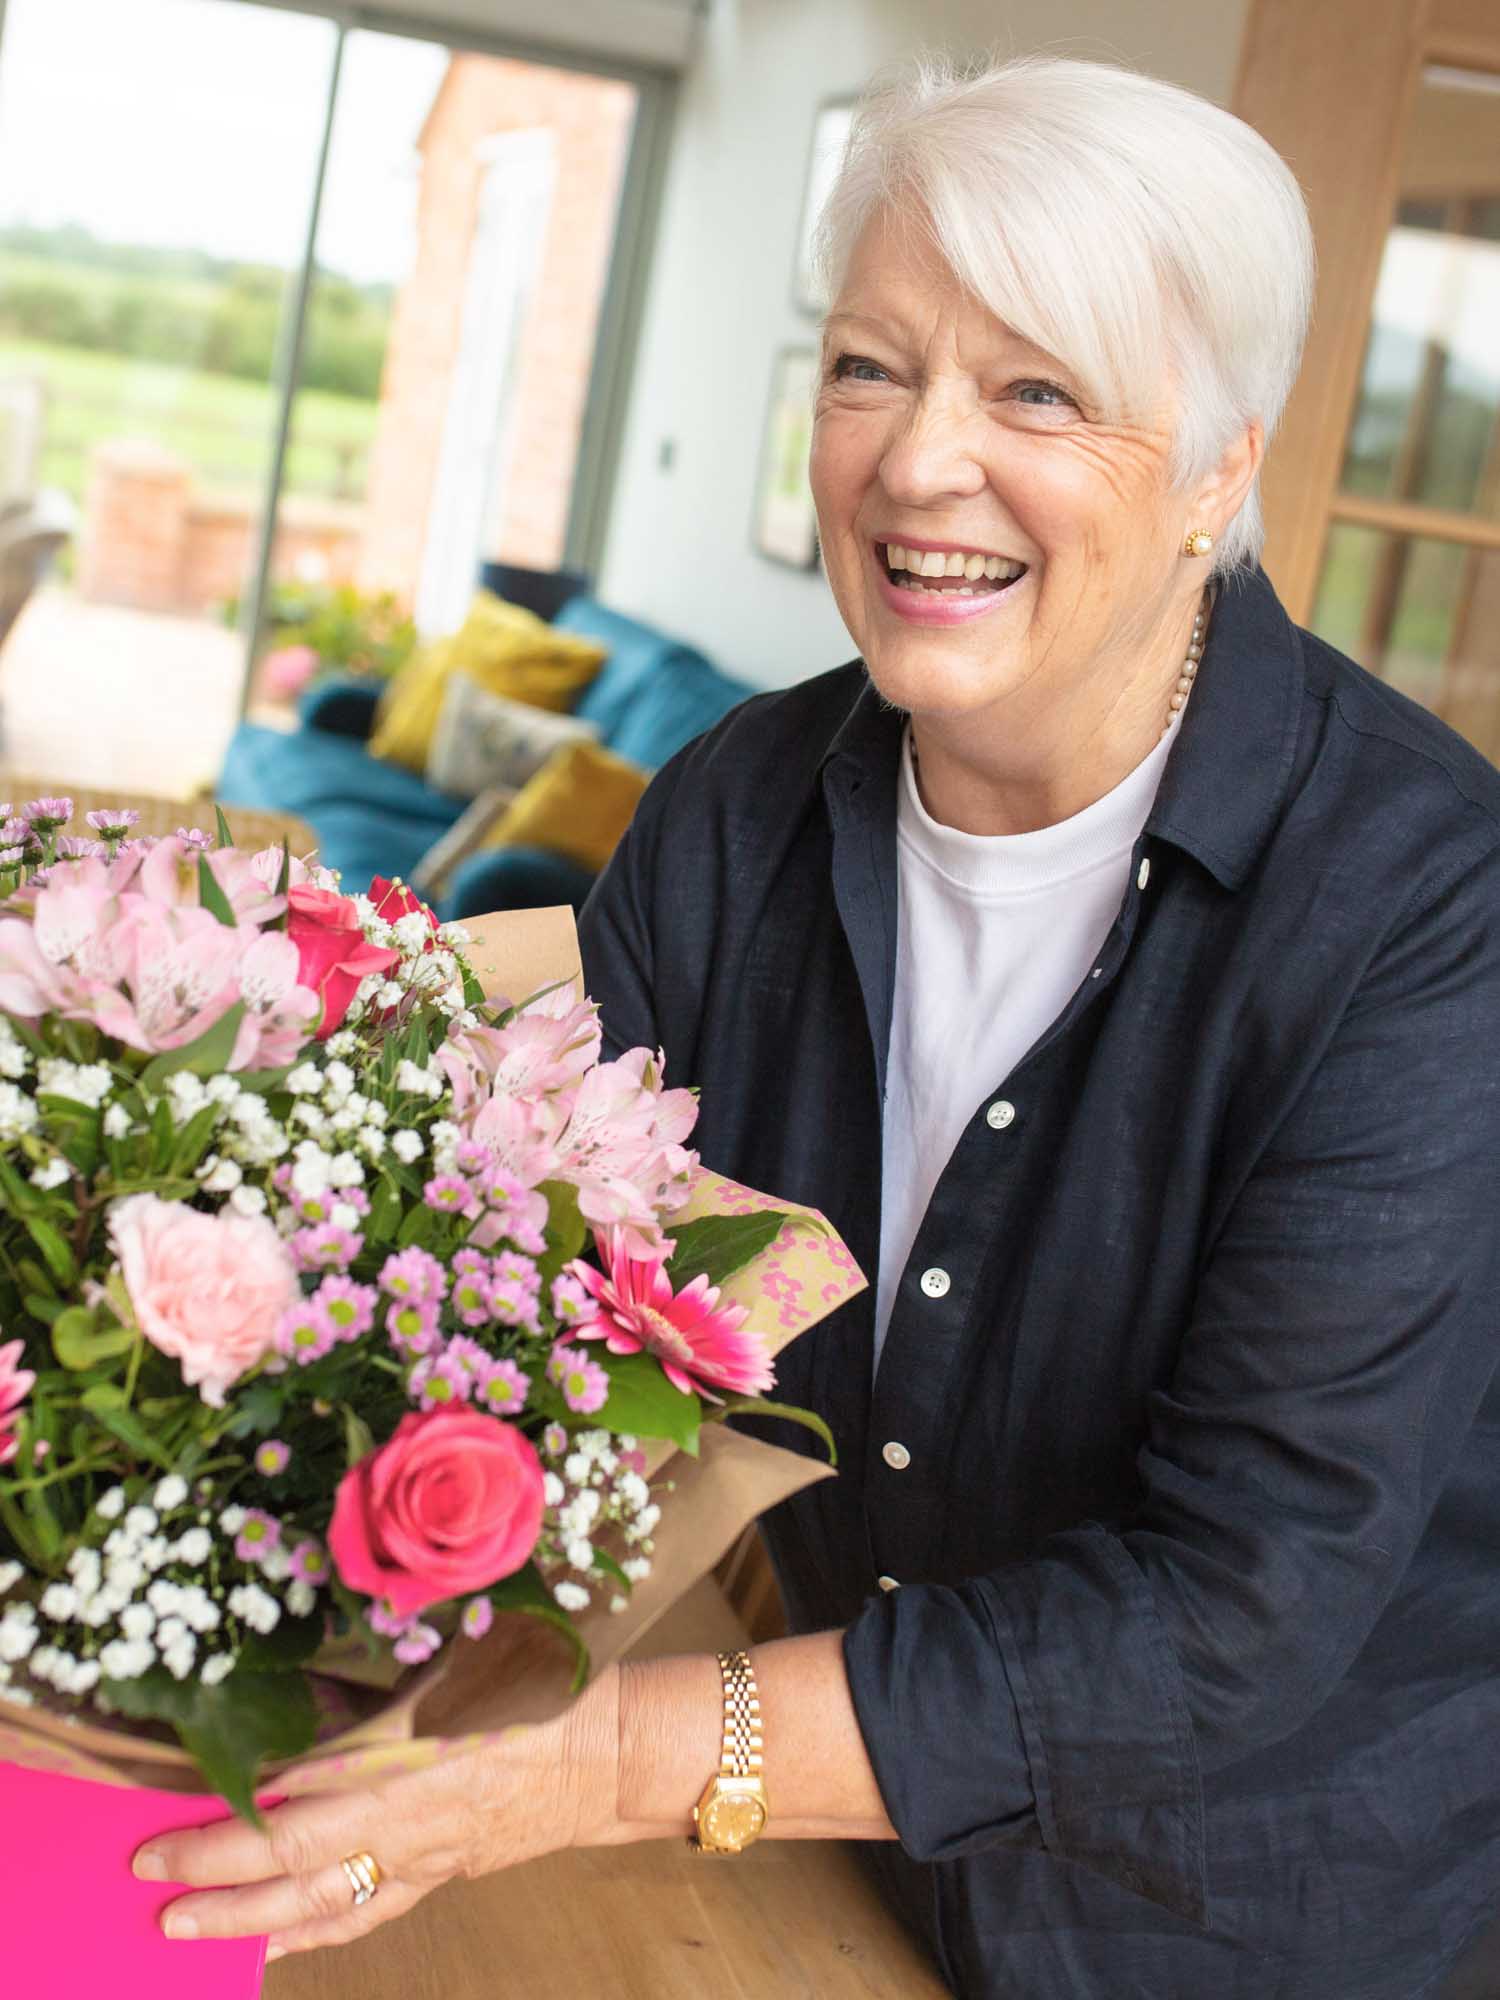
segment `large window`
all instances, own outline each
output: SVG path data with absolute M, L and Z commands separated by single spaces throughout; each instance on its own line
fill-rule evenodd
M 0 749 L 10 769 L 173 793 L 212 780 L 240 708 L 254 639 L 281 615 L 338 601 L 439 632 L 459 623 L 483 559 L 556 566 L 566 557 L 587 412 L 627 177 L 643 94 L 643 80 L 339 24 L 320 14 L 233 0 L 7 0 L 0 51 L 0 510 L 32 503 L 73 530 L 62 555 L 0 646 Z M 255 679 L 249 697 L 261 706 L 285 691 Z

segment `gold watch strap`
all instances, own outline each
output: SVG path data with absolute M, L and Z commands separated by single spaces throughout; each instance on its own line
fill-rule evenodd
M 720 1652 L 717 1657 L 723 1683 L 724 1727 L 721 1767 L 721 1776 L 747 1777 L 760 1774 L 763 1761 L 763 1742 L 758 1689 L 748 1652 Z

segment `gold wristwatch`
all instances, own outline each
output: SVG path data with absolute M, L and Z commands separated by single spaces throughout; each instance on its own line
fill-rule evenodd
M 758 1690 L 747 1652 L 719 1653 L 718 1662 L 723 1682 L 724 1734 L 720 1769 L 707 1784 L 693 1812 L 695 1832 L 688 1837 L 689 1848 L 697 1853 L 726 1855 L 739 1854 L 762 1834 L 768 1821 L 769 1805 L 761 1772 L 763 1743 Z

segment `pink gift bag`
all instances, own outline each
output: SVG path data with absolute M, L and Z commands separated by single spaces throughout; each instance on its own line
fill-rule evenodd
M 0 1763 L 0 1986 L 6 1994 L 51 1994 L 62 2000 L 255 2000 L 261 1991 L 266 1939 L 170 1941 L 159 1930 L 158 1915 L 180 1891 L 167 1884 L 138 1881 L 129 1870 L 134 1851 L 153 1834 L 209 1823 L 228 1814 L 222 1800 L 97 1784 Z

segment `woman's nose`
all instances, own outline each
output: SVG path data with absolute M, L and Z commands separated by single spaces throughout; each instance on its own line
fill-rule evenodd
M 969 498 L 983 490 L 988 481 L 977 428 L 984 423 L 980 413 L 951 409 L 925 399 L 914 406 L 897 434 L 890 439 L 881 461 L 881 482 L 893 500 L 919 505 L 950 498 Z

